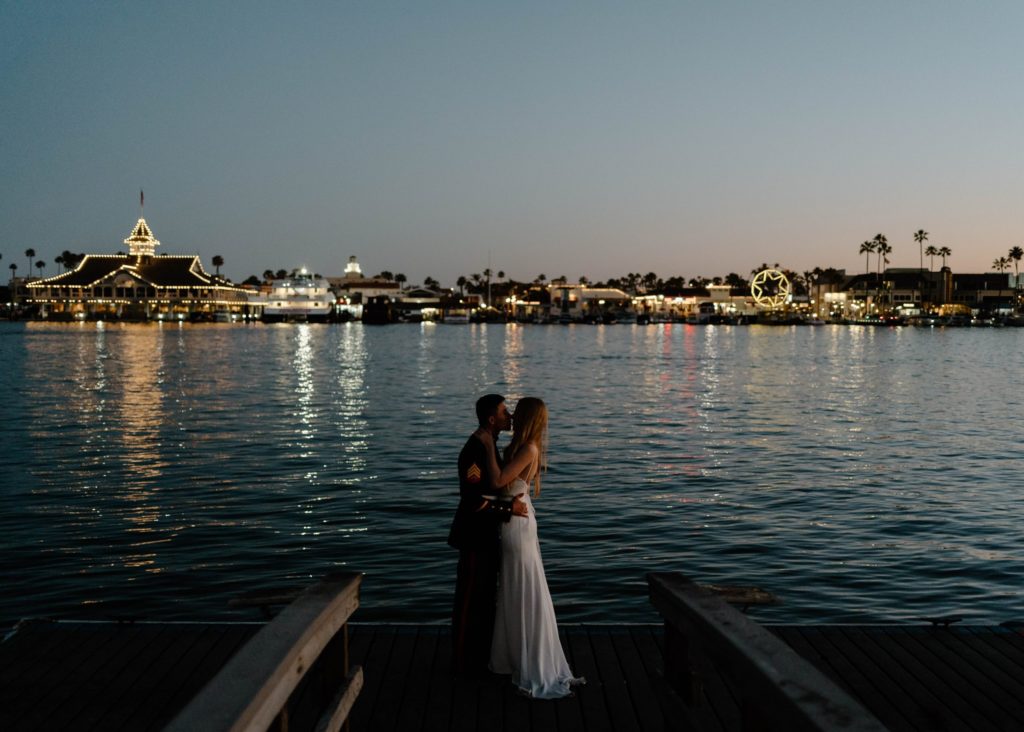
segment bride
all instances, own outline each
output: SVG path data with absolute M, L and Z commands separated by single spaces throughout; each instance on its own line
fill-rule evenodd
M 523 494 L 523 500 L 528 508 L 527 520 L 501 524 L 501 558 L 495 622 L 490 661 L 491 670 L 500 674 L 511 674 L 513 683 L 525 694 L 534 698 L 551 699 L 571 695 L 571 686 L 585 682 L 582 678 L 573 677 L 559 640 L 556 619 L 541 559 L 535 515 L 528 490 L 533 485 L 535 498 L 540 492 L 540 472 L 546 465 L 544 445 L 547 426 L 547 408 L 542 400 L 526 396 L 518 402 L 513 418 L 513 437 L 505 452 L 505 467 L 500 470 L 493 440 L 489 434 L 480 436 L 487 449 L 491 475 L 499 476 L 495 482 L 509 495 Z

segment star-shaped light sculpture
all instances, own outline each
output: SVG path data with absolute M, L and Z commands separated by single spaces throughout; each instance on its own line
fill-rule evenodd
M 791 284 L 783 272 L 773 269 L 767 269 L 759 272 L 755 275 L 751 283 L 751 292 L 757 305 L 771 309 L 779 308 L 786 303 L 791 293 Z

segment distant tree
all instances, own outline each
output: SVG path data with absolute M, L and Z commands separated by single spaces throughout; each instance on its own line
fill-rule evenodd
M 535 278 L 534 283 L 541 284 L 543 284 L 547 279 L 546 274 L 542 273 Z
M 268 269 L 263 271 L 263 280 L 268 282 L 274 279 L 274 274 L 273 270 Z
M 221 276 L 220 275 L 219 270 L 224 263 L 224 258 L 219 255 L 215 255 L 212 259 L 212 263 L 215 268 L 217 277 Z
M 724 279 L 724 284 L 736 288 L 742 288 L 748 286 L 748 281 L 741 276 L 734 272 L 730 272 Z
M 244 285 L 248 285 L 257 287 L 261 285 L 261 280 L 255 275 L 251 275 L 241 283 Z
M 551 284 L 556 285 L 563 285 L 567 284 L 567 278 L 564 274 L 559 276 L 551 280 Z
M 864 241 L 860 246 L 859 253 L 866 255 L 866 276 L 869 272 L 870 268 L 870 255 L 876 250 L 876 244 L 872 241 Z
M 499 270 L 497 273 L 497 278 L 500 280 L 504 280 L 506 276 L 506 274 L 503 270 Z
M 9 264 L 9 268 L 11 271 L 11 277 L 12 281 L 14 280 L 16 276 L 17 264 L 13 263 Z
M 923 257 L 924 255 L 923 244 L 928 238 L 928 233 L 922 229 L 920 229 L 914 233 L 913 238 L 919 244 L 920 262 L 920 269 L 923 269 Z
M 1019 264 L 1024 254 L 1024 250 L 1019 246 L 1015 246 L 1010 249 L 1008 255 L 1013 262 L 1015 272 L 1014 293 L 1014 310 L 1017 311 L 1019 302 L 1019 293 L 1020 289 L 1019 280 Z
M 468 283 L 467 279 L 464 275 L 460 275 L 456 281 L 457 288 L 458 286 L 461 297 L 464 293 L 464 289 Z
M 63 270 L 64 260 L 62 255 L 58 255 L 54 260 L 54 263 L 61 267 L 62 267 L 62 272 Z
M 924 251 L 924 255 L 930 257 L 929 271 L 933 270 L 934 261 L 934 257 L 938 255 L 938 250 L 934 245 L 929 245 Z
M 289 276 L 287 270 L 280 269 L 275 272 L 275 279 L 284 279 Z
M 942 257 L 942 267 L 945 268 L 946 266 L 946 258 L 951 256 L 952 250 L 948 246 L 943 246 L 938 250 L 937 254 Z
M 1008 258 L 1012 260 L 1015 272 L 1015 277 L 1019 277 L 1019 264 L 1022 258 L 1024 258 L 1024 250 L 1019 246 L 1015 246 L 1010 249 L 1008 253 Z
M 436 290 L 440 289 L 440 285 L 439 281 L 432 277 L 429 276 L 424 278 L 423 282 L 423 286 L 428 289 Z
M 38 269 L 40 279 L 42 276 L 42 271 L 46 264 L 44 260 L 39 260 L 35 263 L 35 267 Z
M 394 279 L 399 284 L 400 290 L 406 281 L 407 283 L 407 276 L 403 273 L 397 273 Z
M 873 239 L 875 246 L 875 250 L 878 256 L 878 271 L 879 277 L 881 276 L 882 260 L 886 259 L 886 255 L 892 251 L 892 247 L 888 243 L 887 237 L 883 234 L 879 233 Z
M 32 269 L 32 260 L 36 255 L 34 248 L 30 248 L 26 249 L 24 253 L 28 260 L 28 277 L 31 277 Z
M 993 269 L 998 272 L 1003 272 L 1009 269 L 1010 263 L 1007 257 L 999 257 L 994 260 L 992 264 Z
M 578 281 L 580 285 L 585 286 L 589 285 L 589 279 L 585 276 L 581 275 L 580 277 L 579 275 Z
M 393 272 L 385 270 L 380 272 L 376 277 L 382 279 L 389 281 L 393 281 L 394 277 Z

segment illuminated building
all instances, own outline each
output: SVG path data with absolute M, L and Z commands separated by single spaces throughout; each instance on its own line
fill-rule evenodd
M 159 244 L 144 218 L 140 218 L 124 243 L 128 246 L 128 254 L 86 255 L 74 269 L 56 276 L 28 283 L 29 301 L 39 308 L 40 317 L 57 320 L 85 319 L 156 320 L 235 320 L 249 314 L 247 291 L 204 271 L 198 255 L 156 255 L 155 251 Z

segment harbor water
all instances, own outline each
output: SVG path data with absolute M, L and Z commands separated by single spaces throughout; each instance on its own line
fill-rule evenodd
M 952 613 L 982 624 L 1024 619 L 1024 543 L 1021 539 L 1024 329 L 931 329 L 858 327 L 415 325 L 157 325 L 0 323 L 0 628 L 27 617 L 228 618 L 228 601 L 244 592 L 301 585 L 339 568 L 365 572 L 360 621 L 444 622 L 449 615 L 457 554 L 445 542 L 457 498 L 456 455 L 474 426 L 473 402 L 483 392 L 542 396 L 550 407 L 549 466 L 536 504 L 546 570 L 560 621 L 655 622 L 646 594 L 644 572 L 678 570 L 702 582 L 759 586 L 779 596 L 780 605 L 753 610 L 757 620 L 794 622 L 897 622 Z

